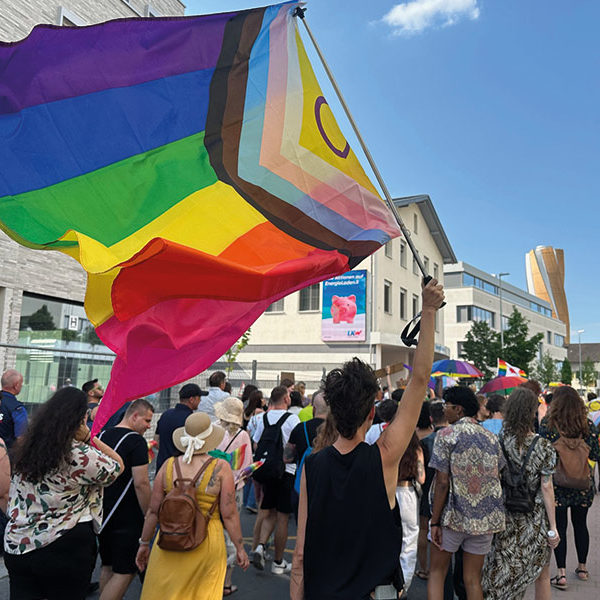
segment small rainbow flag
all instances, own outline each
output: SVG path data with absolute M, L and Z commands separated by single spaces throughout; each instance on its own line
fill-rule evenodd
M 260 460 L 252 463 L 241 471 L 238 474 L 236 478 L 236 482 L 245 479 L 249 478 L 256 470 L 263 466 L 265 459 Z
M 142 397 L 189 379 L 213 364 L 274 301 L 302 288 L 346 272 L 401 233 L 398 225 L 348 144 L 322 92 L 301 39 L 294 13 L 299 2 L 205 16 L 121 19 L 84 27 L 36 26 L 24 40 L 0 44 L 0 228 L 14 240 L 33 249 L 59 251 L 78 261 L 88 274 L 85 310 L 100 339 L 116 354 L 109 383 L 93 425 L 95 433 L 126 400 Z
M 230 465 L 233 471 L 236 471 L 240 469 L 244 462 L 246 450 L 246 446 L 241 446 L 230 453 L 225 452 L 218 450 L 211 450 L 208 454 L 216 458 L 222 459 L 227 461 Z
M 527 376 L 526 372 L 519 368 L 512 365 L 501 359 L 498 359 L 498 376 L 514 376 L 526 378 Z
M 153 461 L 155 457 L 156 448 L 158 447 L 158 442 L 155 440 L 150 440 L 147 442 L 148 448 L 148 457 L 149 463 Z

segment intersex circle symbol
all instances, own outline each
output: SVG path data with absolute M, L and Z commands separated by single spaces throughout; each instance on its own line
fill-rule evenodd
M 343 150 L 338 149 L 331 141 L 324 130 L 321 118 L 321 108 L 323 104 L 328 104 L 326 100 L 323 96 L 319 96 L 316 100 L 314 109 L 316 122 L 320 133 L 327 145 L 332 151 L 335 154 L 341 158 L 345 158 L 349 155 L 350 147 L 347 141 Z

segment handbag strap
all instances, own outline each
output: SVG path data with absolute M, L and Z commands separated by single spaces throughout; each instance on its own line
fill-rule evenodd
M 242 428 L 240 428 L 232 438 L 227 445 L 224 451 L 224 452 L 228 452 L 227 451 L 233 442 L 242 431 Z

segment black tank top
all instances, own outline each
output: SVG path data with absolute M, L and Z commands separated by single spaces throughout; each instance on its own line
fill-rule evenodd
M 370 592 L 378 585 L 400 581 L 399 557 L 401 546 L 401 534 L 390 508 L 384 482 L 380 452 L 377 444 L 371 446 L 363 442 L 348 454 L 342 455 L 332 446 L 308 457 L 305 464 L 308 506 L 304 553 L 304 578 L 305 600 L 357 600 L 369 597 Z

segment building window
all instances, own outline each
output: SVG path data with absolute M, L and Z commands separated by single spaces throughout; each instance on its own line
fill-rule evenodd
M 385 255 L 386 257 L 391 258 L 393 257 L 393 251 L 392 242 L 391 240 L 384 245 L 385 251 L 384 249 Z
M 423 262 L 424 262 L 425 271 L 429 274 L 429 266 L 430 262 L 428 257 L 424 256 Z
M 268 313 L 283 313 L 284 311 L 284 298 L 278 300 L 270 305 L 269 306 L 266 310 L 265 312 Z
M 439 268 L 437 264 L 435 262 L 433 265 L 433 275 L 435 279 L 439 281 Z
M 552 333 L 551 331 L 547 331 L 547 342 L 548 344 L 552 344 Z
M 458 343 L 457 341 L 457 354 L 458 358 L 462 358 L 463 357 L 464 347 L 464 343 L 463 341 L 459 341 Z
M 490 327 L 495 328 L 495 315 L 494 313 L 479 307 L 473 306 L 457 306 L 457 322 L 481 321 L 485 321 Z
M 412 299 L 412 318 L 415 318 L 419 312 L 419 298 L 418 296 L 413 294 Z
M 403 320 L 407 320 L 407 290 L 403 288 L 400 288 L 400 318 Z
M 392 313 L 391 299 L 392 293 L 392 283 L 384 279 L 384 312 L 390 314 Z
M 503 315 L 502 318 L 502 327 L 505 332 L 509 327 L 509 317 L 505 315 Z
M 565 341 L 565 337 L 559 334 L 554 334 L 554 344 L 559 347 L 564 347 Z
M 413 216 L 413 230 L 414 234 L 418 234 L 418 218 L 416 213 L 414 213 Z
M 320 309 L 320 284 L 317 283 L 300 290 L 299 303 L 299 312 L 312 311 L 316 311 Z
M 420 272 L 417 261 L 415 256 L 413 254 L 412 268 L 413 274 L 418 275 L 420 274 Z
M 469 286 L 476 287 L 483 290 L 498 296 L 498 286 L 492 284 L 477 277 L 475 277 L 467 273 L 463 273 L 463 286 Z
M 407 266 L 407 260 L 406 258 L 407 254 L 406 243 L 402 242 L 400 244 L 400 261 L 401 267 L 405 268 L 406 270 Z
M 57 9 L 57 24 L 61 26 L 68 26 L 70 27 L 83 26 L 87 25 L 86 21 L 81 18 L 76 14 L 70 10 L 60 5 Z

